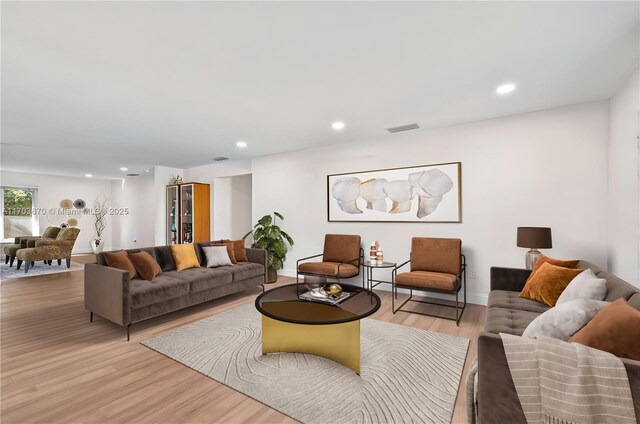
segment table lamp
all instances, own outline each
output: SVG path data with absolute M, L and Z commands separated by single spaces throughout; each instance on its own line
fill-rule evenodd
M 517 246 L 531 249 L 526 254 L 525 260 L 526 268 L 532 270 L 534 266 L 541 254 L 538 249 L 545 248 L 552 248 L 552 242 L 551 229 L 547 227 L 517 227 Z

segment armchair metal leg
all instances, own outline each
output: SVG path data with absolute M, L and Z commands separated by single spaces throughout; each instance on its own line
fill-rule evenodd
M 71 264 L 71 259 L 69 258 L 70 259 L 66 259 L 66 264 L 67 268 L 70 268 Z
M 15 257 L 16 256 L 12 256 L 11 258 L 10 256 L 9 265 L 11 267 L 12 267 Z
M 5 263 L 6 265 L 9 261 L 10 257 L 11 256 L 7 255 L 5 257 Z
M 29 272 L 28 271 L 33 262 L 29 261 L 25 261 L 25 266 L 24 271 L 25 269 L 25 274 Z
M 17 270 L 19 270 L 21 266 L 23 261 L 18 259 L 17 262 Z
M 57 262 L 58 265 L 61 265 L 61 259 L 58 259 Z

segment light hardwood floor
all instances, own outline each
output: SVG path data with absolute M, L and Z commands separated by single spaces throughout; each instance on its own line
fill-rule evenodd
M 3 424 L 24 423 L 205 423 L 290 423 L 294 420 L 248 397 L 142 346 L 139 342 L 154 335 L 253 301 L 260 292 L 259 288 L 206 303 L 133 325 L 131 341 L 126 343 L 124 328 L 98 317 L 91 323 L 83 305 L 83 270 L 44 276 L 4 281 L 0 287 L 0 322 L 1 420 Z M 469 364 L 476 355 L 476 341 L 485 321 L 485 306 L 468 305 L 459 327 L 452 321 L 405 313 L 392 314 L 390 292 L 377 291 L 382 300 L 382 308 L 371 318 L 468 338 L 470 345 L 453 419 L 454 423 L 466 423 L 464 382 Z M 93 261 L 92 255 L 74 257 L 74 261 L 84 263 Z M 292 281 L 283 277 L 278 284 Z

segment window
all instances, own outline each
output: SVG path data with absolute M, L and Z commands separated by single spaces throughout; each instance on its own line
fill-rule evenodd
M 1 200 L 2 204 L 2 224 L 0 238 L 5 242 L 12 242 L 15 237 L 38 235 L 39 230 L 38 217 L 35 213 L 37 205 L 37 188 L 2 187 L 2 196 Z

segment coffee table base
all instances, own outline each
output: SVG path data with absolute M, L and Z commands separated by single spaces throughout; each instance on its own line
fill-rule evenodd
M 262 354 L 284 352 L 312 354 L 330 359 L 353 370 L 356 374 L 360 375 L 360 320 L 340 324 L 310 325 L 290 323 L 273 319 L 263 315 L 262 320 Z

